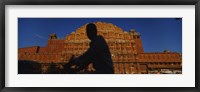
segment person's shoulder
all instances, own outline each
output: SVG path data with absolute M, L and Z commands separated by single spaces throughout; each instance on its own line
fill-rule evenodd
M 100 35 L 96 36 L 100 39 L 103 39 L 103 36 Z

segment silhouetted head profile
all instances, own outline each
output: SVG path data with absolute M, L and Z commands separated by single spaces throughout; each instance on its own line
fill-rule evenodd
M 97 35 L 97 28 L 95 24 L 91 23 L 89 23 L 88 25 L 87 23 L 86 29 L 87 37 L 91 40 L 93 40 Z

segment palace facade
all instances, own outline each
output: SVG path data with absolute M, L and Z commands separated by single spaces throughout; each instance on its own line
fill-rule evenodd
M 150 73 L 182 73 L 182 57 L 181 53 L 173 52 L 168 51 L 170 50 L 166 50 L 162 52 L 144 52 L 143 48 L 142 43 L 141 35 L 133 29 L 128 32 L 125 31 L 115 25 L 111 24 L 112 23 L 98 22 L 93 23 L 97 26 L 98 34 L 98 35 L 102 35 L 106 41 L 109 47 L 114 65 L 114 69 L 116 74 L 134 74 L 134 73 L 138 74 L 145 73 L 143 74 Z M 56 34 L 50 34 L 49 37 L 48 41 L 47 46 L 43 47 L 37 46 L 23 48 L 19 48 L 18 51 L 18 60 L 29 60 L 38 62 L 43 64 L 54 63 L 67 63 L 71 57 L 73 55 L 78 56 L 84 53 L 89 47 L 90 40 L 87 37 L 85 29 L 86 29 L 86 24 L 85 24 L 70 34 L 67 35 L 65 39 L 58 39 Z M 88 70 L 91 71 L 96 71 L 92 68 L 92 64 L 90 64 Z

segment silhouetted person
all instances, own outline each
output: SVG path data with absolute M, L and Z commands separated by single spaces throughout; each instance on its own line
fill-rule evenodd
M 91 40 L 90 44 L 90 48 L 84 53 L 80 56 L 76 58 L 73 60 L 76 65 L 80 67 L 79 68 L 80 70 L 85 68 L 89 65 L 87 64 L 93 63 L 93 66 L 95 70 L 94 74 L 112 74 L 114 73 L 113 64 L 111 57 L 111 53 L 110 52 L 107 44 L 103 37 L 99 35 L 97 35 L 97 29 L 95 24 L 91 23 L 87 25 L 86 28 L 87 37 Z

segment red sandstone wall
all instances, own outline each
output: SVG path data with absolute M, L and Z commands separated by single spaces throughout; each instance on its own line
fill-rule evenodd
M 41 47 L 37 46 L 24 48 L 20 48 L 18 52 L 18 60 L 29 60 L 43 62 L 59 62 L 63 61 L 63 57 L 61 55 L 62 50 L 63 52 L 64 46 L 64 40 L 55 39 L 53 40 L 48 40 L 48 45 L 45 47 Z
M 141 62 L 182 62 L 181 55 L 178 53 L 144 53 L 142 54 L 138 54 L 138 61 Z
M 142 41 L 140 37 L 139 39 L 135 39 L 136 49 L 137 49 L 137 53 L 144 53 L 143 46 L 142 45 Z
M 19 48 L 18 51 L 21 52 L 34 53 L 36 53 L 39 47 L 40 46 L 33 46 L 31 47 Z

